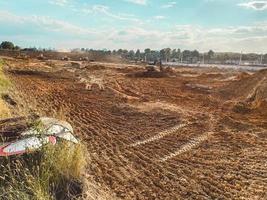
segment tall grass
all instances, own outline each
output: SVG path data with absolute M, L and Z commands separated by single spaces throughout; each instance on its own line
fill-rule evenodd
M 0 93 L 1 93 L 8 88 L 11 84 L 9 80 L 8 79 L 4 74 L 3 68 L 5 63 L 1 58 L 0 61 Z
M 11 116 L 10 111 L 7 106 L 5 102 L 1 99 L 0 100 L 0 119 L 3 118 L 7 118 Z
M 0 59 L 0 95 L 2 95 L 5 90 L 11 85 L 9 80 L 8 80 L 4 74 L 3 69 L 4 63 L 5 65 L 4 61 Z M 0 100 L 0 119 L 3 118 L 10 117 L 10 112 L 7 106 L 3 100 L 1 98 Z
M 0 169 L 0 199 L 7 200 L 19 199 L 32 200 L 41 200 L 64 199 L 77 199 L 81 197 L 83 190 L 83 178 L 88 160 L 88 155 L 85 146 L 81 144 L 74 144 L 66 142 L 62 142 L 56 146 L 48 145 L 39 151 L 33 154 L 29 154 L 18 157 L 8 158 L 2 158 Z

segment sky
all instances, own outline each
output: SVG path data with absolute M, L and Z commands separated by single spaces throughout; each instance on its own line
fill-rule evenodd
M 211 49 L 218 52 L 246 52 L 267 53 L 267 0 L 162 0 L 37 0 L 0 0 L 0 41 L 11 41 L 22 47 L 53 48 L 60 50 L 67 50 L 75 48 L 110 49 L 142 49 L 149 48 L 157 50 L 168 47 L 193 50 L 196 49 L 202 52 L 207 51 Z

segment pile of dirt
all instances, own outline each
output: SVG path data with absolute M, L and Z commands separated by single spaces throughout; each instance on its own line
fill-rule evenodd
M 19 70 L 15 69 L 13 70 L 8 70 L 8 73 L 12 74 L 10 75 L 25 76 L 33 76 L 45 79 L 66 79 L 70 78 L 71 73 L 68 73 L 68 71 L 63 69 L 63 70 L 52 72 L 43 71 L 31 70 L 26 69 L 24 70 Z
M 245 100 L 255 92 L 256 89 L 257 91 L 259 87 L 263 87 L 263 81 L 266 77 L 267 79 L 267 70 L 262 70 L 257 72 L 252 75 L 247 75 L 244 77 L 238 80 L 232 82 L 222 88 L 218 91 L 221 98 L 225 99 L 226 100 Z
M 249 104 L 252 109 L 256 109 L 260 112 L 265 115 L 267 115 L 267 76 L 266 76 L 258 83 L 252 92 L 248 97 L 246 102 Z
M 89 65 L 85 67 L 86 69 L 94 71 L 100 70 L 104 70 L 107 68 L 105 66 L 101 65 Z
M 184 86 L 188 89 L 199 92 L 209 94 L 212 89 L 213 88 L 207 85 L 197 84 L 188 83 L 184 83 L 186 84 Z
M 199 78 L 204 79 L 222 79 L 226 77 L 221 73 L 202 73 L 199 77 Z
M 221 97 L 225 99 L 226 100 L 235 100 L 238 102 L 235 106 L 234 109 L 241 110 L 236 108 L 237 107 L 239 108 L 241 104 L 242 106 L 242 112 L 246 106 L 245 110 L 250 109 L 256 109 L 266 114 L 267 112 L 267 70 L 262 70 L 252 75 L 245 74 L 241 74 L 240 79 L 241 77 L 241 79 L 231 83 L 219 91 Z
M 237 75 L 236 79 L 241 80 L 245 78 L 249 78 L 250 76 L 250 74 L 246 72 L 241 72 L 241 73 Z
M 174 76 L 175 72 L 174 71 L 171 67 L 164 68 L 164 70 L 162 71 L 157 70 L 154 66 L 148 66 L 147 68 L 146 66 L 146 71 L 140 71 L 128 74 L 128 77 L 143 78 L 164 78 Z

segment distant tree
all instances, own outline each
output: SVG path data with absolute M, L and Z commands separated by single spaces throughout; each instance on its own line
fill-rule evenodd
M 176 58 L 181 59 L 182 54 L 181 53 L 181 49 L 177 49 L 177 53 L 175 54 L 177 54 Z
M 150 60 L 150 57 L 151 49 L 148 48 L 144 50 L 144 52 L 146 60 Z
M 208 55 L 208 59 L 212 59 L 213 58 L 215 54 L 213 50 L 209 50 Z
M 135 54 L 135 56 L 139 61 L 141 57 L 141 53 L 139 49 L 138 48 Z
M 152 51 L 148 48 L 147 48 L 144 50 L 145 54 L 148 54 Z
M 11 50 L 15 48 L 13 47 L 15 47 L 13 43 L 8 41 L 4 41 L 0 44 L 0 48 L 3 49 L 7 49 Z
M 124 50 L 120 49 L 116 52 L 120 55 L 124 52 L 122 51 Z
M 166 58 L 165 54 L 165 50 L 163 49 L 161 49 L 160 52 L 160 59 L 164 60 Z
M 15 46 L 14 49 L 15 50 L 20 50 L 20 47 L 19 46 Z
M 21 50 L 24 51 L 30 51 L 35 52 L 39 50 L 35 47 L 31 47 L 29 48 L 25 48 Z M 48 51 L 52 51 L 50 48 Z M 72 51 L 73 51 L 73 50 L 72 49 Z
M 165 53 L 165 58 L 167 62 L 170 60 L 171 54 L 171 49 L 170 48 L 166 48 L 164 49 Z
M 262 62 L 263 64 L 267 64 L 267 54 L 265 54 L 264 56 L 263 54 L 263 58 Z
M 182 54 L 183 58 L 183 60 L 190 61 L 190 60 L 192 56 L 191 55 L 191 51 L 189 50 L 184 50 Z
M 198 58 L 200 54 L 199 53 L 197 50 L 193 50 L 195 51 L 192 51 L 192 57 Z
M 128 53 L 128 58 L 132 60 L 133 60 L 135 56 L 135 52 L 132 50 L 131 49 Z
M 177 50 L 175 49 L 173 49 L 171 53 L 171 57 L 172 59 L 177 58 L 178 58 L 177 55 Z
M 150 53 L 150 57 L 153 61 L 157 61 L 160 57 L 160 55 L 159 51 L 153 50 L 152 49 Z

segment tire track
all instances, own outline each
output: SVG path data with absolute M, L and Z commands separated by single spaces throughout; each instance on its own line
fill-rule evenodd
M 208 132 L 198 137 L 194 138 L 187 143 L 183 145 L 176 151 L 168 155 L 161 159 L 159 160 L 162 162 L 164 162 L 172 158 L 188 151 L 197 146 L 201 143 L 208 139 L 213 133 L 214 132 Z
M 201 135 L 190 140 L 189 141 L 189 142 L 183 145 L 177 150 L 175 152 L 171 153 L 170 154 L 166 156 L 159 160 L 162 162 L 164 162 L 172 158 L 188 151 L 196 147 L 202 143 L 203 142 L 209 139 L 210 136 L 214 134 L 215 125 L 217 124 L 217 120 L 216 120 L 214 115 L 210 114 L 209 119 L 210 117 L 209 124 L 210 126 L 209 131 Z
M 160 139 L 175 132 L 184 127 L 188 125 L 189 124 L 181 124 L 177 125 L 169 129 L 163 131 L 152 137 L 148 138 L 148 139 L 136 142 L 130 145 L 131 147 L 135 147 L 141 145 L 155 141 Z

